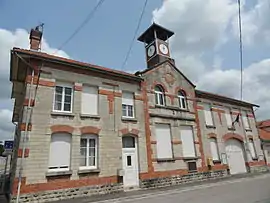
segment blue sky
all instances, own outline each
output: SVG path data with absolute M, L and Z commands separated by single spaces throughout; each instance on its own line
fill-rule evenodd
M 201 89 L 221 94 L 235 98 L 239 98 L 240 90 L 240 78 L 238 24 L 238 9 L 237 0 L 149 0 L 136 38 L 150 25 L 152 20 L 175 32 L 174 36 L 170 41 L 172 57 L 176 59 L 177 67 Z M 9 80 L 9 50 L 15 47 L 29 48 L 28 32 L 41 22 L 45 23 L 44 30 L 43 51 L 51 53 L 65 41 L 74 31 L 98 2 L 97 0 L 36 1 L 32 0 L 25 1 L 5 0 L 0 0 L 0 105 L 0 139 L 12 136 L 13 126 L 10 121 L 12 113 L 13 104 L 10 98 L 11 86 Z M 93 17 L 85 26 L 58 54 L 78 60 L 120 70 L 134 34 L 141 11 L 145 0 L 106 0 Z M 270 97 L 269 93 L 270 79 L 270 58 L 269 54 L 270 42 L 270 0 L 242 0 L 243 39 L 244 47 L 244 100 L 258 104 L 262 107 L 256 112 L 258 119 L 270 118 Z M 135 40 L 131 53 L 124 70 L 133 72 L 146 68 L 144 45 Z

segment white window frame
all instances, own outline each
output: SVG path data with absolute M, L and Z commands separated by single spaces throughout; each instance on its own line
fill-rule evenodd
M 62 82 L 58 82 L 58 84 L 57 82 L 54 88 L 54 92 L 53 105 L 53 111 L 56 112 L 60 112 L 71 113 L 73 110 L 73 101 L 74 89 L 72 84 Z M 71 104 L 70 111 L 65 111 L 64 108 L 64 104 L 65 92 L 65 88 L 71 88 L 71 101 L 70 106 Z M 61 110 L 57 110 L 55 109 L 56 95 L 56 87 L 62 87 L 62 95 L 61 106 Z
M 86 162 L 86 166 L 80 166 L 79 168 L 80 170 L 87 169 L 97 169 L 98 167 L 98 145 L 99 147 L 98 142 L 98 137 L 99 136 L 90 134 L 88 135 L 82 135 L 80 139 L 81 142 L 81 139 L 85 139 L 87 140 L 86 151 L 86 158 L 87 156 Z M 93 166 L 89 166 L 89 144 L 90 142 L 88 141 L 92 139 L 96 140 L 95 141 L 95 165 Z M 80 158 L 82 158 L 81 155 L 80 153 Z M 81 151 L 81 147 L 80 145 L 80 149 Z
M 217 140 L 216 138 L 209 138 L 209 142 L 211 154 L 213 161 L 220 161 L 219 149 L 218 145 Z M 214 157 L 214 151 L 213 153 L 211 143 L 214 143 L 215 144 L 215 148 L 217 155 L 216 153 L 217 157 Z
M 154 90 L 155 94 L 155 104 L 161 106 L 165 106 L 165 93 L 163 87 L 159 85 L 156 85 Z M 162 104 L 160 100 L 160 96 L 161 96 L 163 104 Z M 156 90 L 156 88 L 160 89 L 161 90 Z
M 99 87 L 97 86 L 85 84 L 83 84 L 82 88 L 81 103 L 81 114 L 86 115 L 91 115 L 95 116 L 99 115 Z M 96 95 L 97 97 L 96 112 L 95 114 L 91 114 L 83 112 L 83 104 L 84 106 L 83 101 L 83 93 L 84 93 L 83 91 L 85 87 L 88 88 L 95 88 L 97 91 L 97 95 Z M 90 105 L 92 105 L 90 101 L 89 104 Z
M 184 110 L 188 109 L 187 104 L 187 99 L 186 95 L 184 91 L 179 91 L 178 93 L 178 97 L 179 105 L 180 109 L 184 109 Z M 185 106 L 185 107 L 182 106 L 186 105 Z
M 253 160 L 257 159 L 257 154 L 254 141 L 253 139 L 249 138 L 248 141 L 248 145 L 251 157 Z
M 50 166 L 51 162 L 50 164 L 51 151 L 52 137 L 51 137 L 50 146 L 49 161 L 48 171 L 51 172 L 65 171 L 69 171 L 70 170 L 71 162 L 71 153 L 72 141 L 72 137 L 71 137 L 72 135 L 68 133 L 54 133 L 56 134 L 52 134 L 51 136 L 62 135 L 70 136 L 69 137 L 70 139 L 69 146 L 70 144 L 69 148 L 70 146 L 69 151 L 70 149 L 69 156 L 69 162 L 67 167 L 63 168 L 62 168 L 59 166 Z
M 134 108 L 135 110 L 134 106 L 135 102 L 134 101 L 134 94 L 133 92 L 123 91 L 122 94 L 122 117 L 125 118 L 135 118 L 135 112 Z M 132 105 L 130 104 L 126 104 L 123 100 L 123 95 L 125 94 L 131 94 L 132 96 Z M 131 106 L 132 116 L 127 115 L 129 114 L 129 106 L 130 108 Z M 124 110 L 124 105 L 126 109 L 125 110 L 125 115 L 123 114 Z

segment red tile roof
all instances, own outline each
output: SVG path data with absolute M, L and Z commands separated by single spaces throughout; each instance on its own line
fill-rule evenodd
M 60 62 L 71 63 L 69 64 L 75 65 L 82 66 L 98 70 L 103 71 L 110 72 L 115 74 L 119 74 L 121 76 L 127 76 L 135 79 L 136 80 L 141 80 L 141 78 L 133 74 L 122 71 L 117 70 L 104 67 L 87 63 L 74 60 L 66 58 L 53 55 L 42 52 L 35 51 L 18 48 L 14 47 L 13 50 L 13 52 L 15 52 L 29 55 L 39 57 L 46 59 L 56 60 Z
M 269 128 L 270 128 L 270 119 L 266 120 L 258 122 L 257 121 L 257 126 L 259 130 L 259 136 L 262 140 L 266 141 L 270 141 L 270 129 L 266 129 Z

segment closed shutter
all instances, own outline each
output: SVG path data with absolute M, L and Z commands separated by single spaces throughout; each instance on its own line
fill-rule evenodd
M 245 113 L 241 114 L 244 116 L 242 116 L 243 120 L 243 124 L 245 128 L 246 129 L 250 129 L 249 120 L 248 122 L 247 114 Z
M 170 126 L 168 125 L 163 124 L 160 124 L 156 125 L 156 139 L 157 145 L 156 143 L 157 151 L 157 158 L 160 159 L 172 158 L 172 154 L 171 137 Z
M 248 146 L 249 144 L 249 148 L 251 155 L 251 156 L 254 160 L 256 157 L 256 153 L 254 143 L 252 139 L 249 139 Z
M 129 105 L 133 106 L 134 102 L 134 97 L 133 93 L 125 92 L 123 92 L 122 99 L 122 104 Z
M 181 128 L 180 132 L 182 144 L 183 152 L 183 156 L 186 157 L 195 157 L 196 155 L 194 143 L 193 131 L 191 126 L 181 126 Z
M 229 110 L 227 110 L 229 109 L 225 110 L 225 116 L 227 124 L 227 125 L 229 128 L 232 127 L 232 118 Z
M 70 165 L 70 151 L 71 139 L 71 135 L 66 133 L 56 133 L 58 134 L 53 134 L 51 138 L 50 151 L 49 165 L 49 169 L 69 169 Z
M 210 147 L 213 161 L 214 160 L 218 160 L 220 159 L 219 156 L 218 148 L 216 139 L 215 138 L 211 138 L 209 139 L 210 143 Z
M 82 114 L 97 115 L 98 113 L 98 88 L 96 87 L 87 86 L 83 86 L 82 97 Z
M 213 126 L 214 125 L 212 115 L 211 109 L 209 105 L 205 105 L 204 108 L 205 121 L 207 126 Z

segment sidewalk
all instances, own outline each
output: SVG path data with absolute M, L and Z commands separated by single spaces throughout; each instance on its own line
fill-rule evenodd
M 113 201 L 113 199 L 120 198 L 126 198 L 124 197 L 143 195 L 150 193 L 155 193 L 155 192 L 159 193 L 165 191 L 190 187 L 192 186 L 205 185 L 212 183 L 214 183 L 231 180 L 247 178 L 251 178 L 257 176 L 268 174 L 270 174 L 269 172 L 264 172 L 262 173 L 250 173 L 237 175 L 233 175 L 217 179 L 207 181 L 203 181 L 188 183 L 185 184 L 166 187 L 151 189 L 138 190 L 134 191 L 125 192 L 121 192 L 113 194 L 97 195 L 95 195 L 87 197 L 83 197 L 72 199 L 62 200 L 51 202 L 52 203 L 78 203 L 89 202 L 104 201 L 109 200 Z

